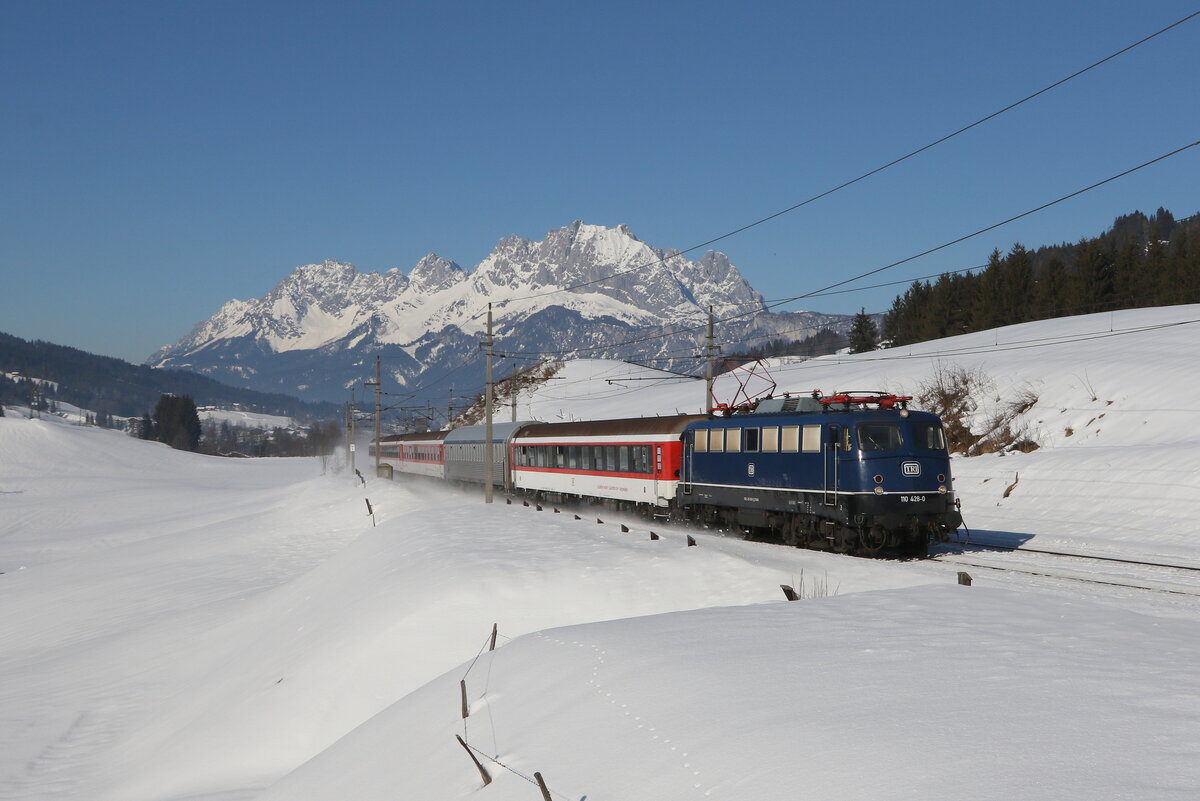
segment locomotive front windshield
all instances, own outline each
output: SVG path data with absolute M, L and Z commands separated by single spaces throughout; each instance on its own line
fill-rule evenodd
M 899 449 L 904 442 L 898 425 L 886 424 L 862 424 L 857 427 L 857 431 L 860 449 L 864 451 L 887 451 Z

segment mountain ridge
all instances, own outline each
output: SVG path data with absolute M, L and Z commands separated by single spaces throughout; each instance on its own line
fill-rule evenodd
M 746 339 L 792 332 L 799 339 L 826 327 L 845 328 L 850 317 L 807 312 L 773 313 L 724 253 L 709 250 L 697 261 L 689 261 L 680 251 L 649 246 L 624 225 L 604 227 L 577 220 L 536 240 L 507 236 L 471 271 L 431 251 L 409 271 L 361 272 L 352 264 L 331 259 L 297 267 L 261 299 L 227 301 L 212 317 L 197 324 L 187 336 L 151 355 L 147 365 L 189 369 L 263 391 L 282 391 L 325 400 L 342 399 L 347 390 L 372 374 L 375 354 L 385 362 L 388 381 L 404 388 L 430 384 L 481 361 L 477 342 L 485 331 L 488 303 L 493 309 L 498 348 L 531 356 L 550 355 L 586 346 L 591 357 L 650 359 L 676 369 L 692 363 L 672 352 L 693 347 L 701 335 L 691 330 L 666 341 L 621 345 L 671 327 L 703 327 L 710 305 L 718 317 L 737 317 L 722 325 L 722 340 L 734 345 Z

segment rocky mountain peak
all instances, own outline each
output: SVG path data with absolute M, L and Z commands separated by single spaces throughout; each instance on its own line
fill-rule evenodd
M 610 353 L 593 348 L 635 339 L 638 331 L 660 331 L 667 325 L 702 321 L 710 304 L 721 314 L 733 308 L 742 313 L 763 300 L 725 255 L 711 250 L 694 263 L 678 251 L 657 249 L 641 241 L 626 224 L 608 228 L 577 220 L 534 241 L 517 236 L 504 237 L 481 263 L 469 271 L 433 252 L 423 256 L 410 271 L 359 272 L 353 264 L 333 259 L 298 267 L 261 299 L 229 302 L 175 345 L 166 347 L 151 357 L 155 366 L 183 366 L 252 388 L 334 399 L 359 379 L 357 371 L 377 353 L 390 353 L 392 378 L 403 385 L 461 367 L 479 358 L 478 337 L 484 323 L 479 312 L 493 302 L 498 329 L 514 350 L 547 351 L 588 345 L 591 356 L 647 357 L 614 344 Z M 775 329 L 784 315 L 771 315 L 760 308 L 758 315 L 743 317 L 725 333 L 727 343 L 743 332 Z M 792 318 L 786 322 L 792 331 L 810 324 Z
M 468 274 L 456 263 L 441 257 L 434 253 L 429 253 L 416 264 L 407 277 L 412 290 L 423 293 L 432 293 L 444 290 L 466 279 Z

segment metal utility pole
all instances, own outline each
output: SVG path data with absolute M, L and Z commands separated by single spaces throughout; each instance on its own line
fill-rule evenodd
M 347 457 L 350 468 L 351 475 L 353 475 L 354 468 L 353 461 L 354 452 L 353 447 L 353 431 L 352 427 L 353 409 L 353 391 L 351 402 L 347 405 L 344 423 L 345 424 L 347 448 Z
M 357 474 L 355 460 L 356 454 L 356 404 L 354 390 L 352 387 L 350 405 L 348 430 L 350 467 L 352 476 Z
M 375 475 L 379 476 L 380 460 L 381 409 L 381 373 L 380 358 L 377 354 L 374 382 L 364 382 L 364 386 L 373 386 L 375 389 L 375 414 L 374 425 Z
M 486 338 L 483 343 L 486 356 L 485 381 L 485 410 L 484 475 L 484 495 L 486 504 L 493 504 L 493 391 L 493 327 L 492 304 L 488 303 Z
M 449 390 L 446 417 L 446 430 L 450 430 L 451 422 L 453 414 L 453 410 L 454 390 L 452 385 Z
M 713 372 L 713 360 L 716 349 L 714 341 L 714 324 L 713 307 L 709 306 L 705 353 L 706 365 L 705 375 L 706 385 L 706 397 L 705 410 L 706 414 L 711 415 L 713 411 L 713 385 L 714 381 Z
M 512 369 L 512 375 L 510 379 L 511 420 L 512 423 L 517 423 L 517 390 L 516 377 L 518 369 L 515 360 Z

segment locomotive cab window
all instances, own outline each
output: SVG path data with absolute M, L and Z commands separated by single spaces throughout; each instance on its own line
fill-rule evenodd
M 943 430 L 940 425 L 934 425 L 918 424 L 913 426 L 915 437 L 917 447 L 932 450 L 937 450 L 942 451 L 946 450 L 946 443 Z
M 899 426 L 886 424 L 865 424 L 857 426 L 857 432 L 860 449 L 864 451 L 888 451 L 900 448 L 902 441 Z

